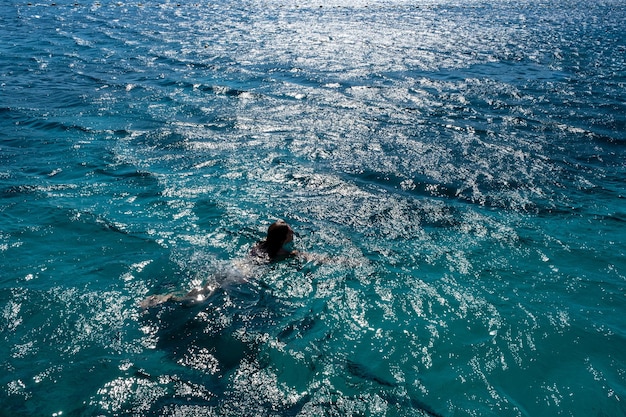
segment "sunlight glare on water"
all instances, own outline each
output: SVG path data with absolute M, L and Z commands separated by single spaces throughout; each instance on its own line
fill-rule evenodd
M 0 414 L 23 415 L 453 416 L 625 415 L 624 296 L 625 264 L 624 158 L 625 130 L 623 3 L 574 0 L 562 2 L 425 1 L 277 2 L 269 0 L 203 4 L 167 2 L 69 4 L 27 3 L 0 6 L 0 115 L 0 302 L 3 376 L 0 380 Z M 291 259 L 268 265 L 245 264 L 247 253 L 273 220 L 283 218 L 296 230 L 295 249 L 316 254 L 322 261 Z M 172 302 L 143 311 L 138 305 L 148 294 L 183 293 L 205 284 L 217 290 L 197 305 Z

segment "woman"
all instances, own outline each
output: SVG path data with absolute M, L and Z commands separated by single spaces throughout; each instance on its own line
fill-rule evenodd
M 298 251 L 289 251 L 284 248 L 285 245 L 293 241 L 294 233 L 290 226 L 286 222 L 279 220 L 269 226 L 266 239 L 257 243 L 250 252 L 250 254 L 255 260 L 269 262 L 291 256 L 298 255 Z
M 139 305 L 143 308 L 149 308 L 163 303 L 169 301 L 197 303 L 203 301 L 215 291 L 218 287 L 223 286 L 227 283 L 238 282 L 245 282 L 248 276 L 253 274 L 254 267 L 250 262 L 257 265 L 271 262 L 293 256 L 301 256 L 306 259 L 308 259 L 307 255 L 302 254 L 295 250 L 291 251 L 285 249 L 283 246 L 293 241 L 294 233 L 290 226 L 282 220 L 279 220 L 269 226 L 265 240 L 256 243 L 250 252 L 250 259 L 245 261 L 242 260 L 234 262 L 237 273 L 230 273 L 228 278 L 216 285 L 216 283 L 208 283 L 201 287 L 195 288 L 190 291 L 184 296 L 180 296 L 173 293 L 162 295 L 152 295 L 143 300 Z

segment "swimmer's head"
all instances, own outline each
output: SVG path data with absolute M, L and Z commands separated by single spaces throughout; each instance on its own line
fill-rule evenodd
M 287 223 L 282 220 L 279 220 L 269 226 L 267 234 L 266 242 L 272 246 L 279 245 L 281 246 L 287 243 L 290 243 L 293 239 L 293 231 Z
M 284 250 L 283 245 L 290 243 L 293 239 L 294 233 L 287 223 L 281 220 L 279 220 L 269 226 L 267 233 L 266 239 L 258 243 L 255 250 L 265 254 L 272 260 L 279 256 L 288 254 L 288 252 Z

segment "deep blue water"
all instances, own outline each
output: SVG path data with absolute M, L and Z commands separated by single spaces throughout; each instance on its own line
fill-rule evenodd
M 282 1 L 148 2 L 1 2 L 0 7 L 0 275 L 0 416 L 626 416 L 626 3 L 622 1 L 462 0 L 314 2 Z M 241 273 L 241 261 L 271 222 L 282 217 L 297 231 L 294 248 L 330 258 L 330 263 L 290 260 L 249 270 L 250 282 L 226 285 L 196 307 L 170 304 L 145 311 L 137 306 L 147 295 L 188 290 L 204 283 L 233 282 Z

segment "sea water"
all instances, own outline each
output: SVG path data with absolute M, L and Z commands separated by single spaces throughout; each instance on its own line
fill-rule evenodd
M 626 409 L 626 4 L 620 0 L 467 0 L 239 1 L 191 1 L 1 2 L 0 17 L 0 416 L 625 416 Z M 241 272 L 248 251 L 276 218 L 289 222 L 297 234 L 292 248 L 316 255 L 318 260 L 291 259 Z M 207 283 L 217 290 L 199 304 L 169 303 L 142 311 L 138 304 L 150 294 L 182 293 Z

